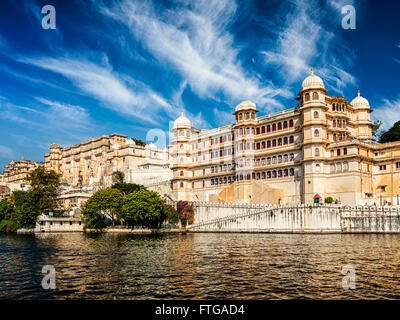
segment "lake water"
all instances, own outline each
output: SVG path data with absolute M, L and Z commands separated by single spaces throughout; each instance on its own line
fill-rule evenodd
M 400 298 L 400 235 L 318 235 L 280 234 L 216 234 L 206 233 L 190 234 L 140 235 L 105 234 L 87 235 L 79 233 L 59 234 L 17 235 L 0 235 L 0 299 L 17 299 L 291 299 L 296 298 L 315 299 L 396 299 Z M 56 290 L 44 290 L 41 285 L 43 276 L 41 272 L 43 265 L 54 265 L 56 272 Z M 355 267 L 355 290 L 342 289 L 342 268 L 345 264 Z

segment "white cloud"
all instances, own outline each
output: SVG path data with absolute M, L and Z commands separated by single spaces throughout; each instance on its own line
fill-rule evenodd
M 320 7 L 316 7 L 316 3 L 303 0 L 295 0 L 292 4 L 292 11 L 286 15 L 285 24 L 284 28 L 275 30 L 277 37 L 276 41 L 277 45 L 269 50 L 265 50 L 261 52 L 265 57 L 266 64 L 272 66 L 278 66 L 283 79 L 289 84 L 293 83 L 305 78 L 309 73 L 311 67 L 315 67 L 315 73 L 322 77 L 328 87 L 335 90 L 339 93 L 343 94 L 343 88 L 349 84 L 354 85 L 357 80 L 345 70 L 345 65 L 351 64 L 351 54 L 341 43 L 339 48 L 334 45 L 335 33 L 325 29 L 322 25 L 321 21 L 324 14 L 324 9 Z M 340 1 L 330 1 L 330 4 L 337 10 L 340 6 Z M 341 16 L 337 14 L 338 23 L 335 26 L 339 28 Z
M 379 120 L 382 121 L 382 128 L 383 130 L 387 130 L 391 128 L 395 122 L 399 121 L 400 119 L 400 97 L 394 100 L 384 99 L 380 107 L 376 108 L 372 114 L 372 118 L 375 120 Z
M 238 57 L 239 49 L 234 46 L 234 40 L 228 29 L 229 25 L 234 21 L 237 8 L 236 2 L 229 0 L 200 0 L 177 3 L 175 8 L 169 8 L 161 14 L 157 12 L 149 2 L 142 2 L 131 0 L 125 0 L 111 8 L 105 6 L 101 7 L 101 12 L 127 26 L 132 33 L 135 39 L 140 41 L 159 61 L 173 66 L 181 75 L 183 79 L 200 98 L 212 98 L 218 100 L 221 92 L 230 103 L 237 103 L 245 99 L 251 99 L 260 104 L 260 108 L 265 108 L 264 104 L 269 104 L 268 108 L 272 106 L 281 106 L 280 102 L 275 98 L 279 95 L 289 96 L 286 90 L 274 87 L 272 83 L 262 83 L 256 75 L 249 74 L 244 70 Z
M 85 93 L 101 101 L 104 106 L 123 115 L 133 116 L 146 122 L 155 124 L 161 120 L 157 112 L 160 109 L 168 113 L 176 114 L 174 108 L 166 101 L 145 84 L 141 82 L 124 75 L 120 75 L 113 71 L 106 58 L 104 61 L 104 66 L 93 63 L 86 60 L 66 58 L 28 58 L 20 60 L 27 63 L 58 73 L 69 79 L 79 88 Z
M 7 159 L 13 158 L 15 157 L 13 152 L 11 148 L 1 145 L 0 146 L 0 158 Z

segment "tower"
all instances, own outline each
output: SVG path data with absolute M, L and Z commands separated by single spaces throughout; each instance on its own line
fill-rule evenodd
M 189 119 L 184 116 L 184 112 L 182 110 L 181 116 L 174 121 L 173 129 L 171 130 L 173 134 L 171 156 L 172 154 L 172 168 L 173 172 L 172 187 L 174 196 L 176 200 L 190 200 L 190 192 L 192 173 L 189 169 L 190 165 L 190 151 L 189 142 L 191 135 L 191 123 Z
M 370 119 L 370 114 L 372 111 L 369 104 L 368 100 L 360 95 L 360 91 L 358 89 L 358 93 L 357 97 L 352 100 L 350 104 L 354 107 L 354 117 L 353 121 L 355 122 L 356 126 L 356 130 L 355 134 L 359 140 L 370 140 L 372 137 L 372 130 L 373 124 Z
M 311 73 L 303 82 L 298 96 L 299 104 L 299 109 L 301 113 L 303 138 L 302 148 L 303 158 L 303 164 L 302 168 L 303 174 L 303 202 L 308 203 L 313 202 L 313 198 L 317 193 L 323 196 L 324 192 L 324 160 L 326 153 L 325 149 L 327 142 L 327 127 L 326 112 L 329 108 L 325 100 L 327 91 L 321 78 L 314 74 L 313 67 Z

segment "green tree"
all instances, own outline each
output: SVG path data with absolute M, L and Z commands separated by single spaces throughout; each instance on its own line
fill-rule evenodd
M 382 130 L 378 130 L 381 128 L 382 124 L 383 123 L 379 120 L 375 120 L 377 121 L 374 121 L 374 124 L 372 128 L 372 136 L 377 139 L 379 139 L 383 132 Z
M 143 141 L 139 139 L 133 138 L 131 139 L 134 140 L 136 144 L 136 145 L 141 146 L 146 146 L 146 143 Z
M 135 191 L 143 191 L 147 188 L 142 185 L 130 183 L 119 183 L 117 184 L 112 185 L 112 188 L 118 189 L 119 190 L 125 195 L 129 194 Z
M 170 205 L 166 205 L 165 210 L 166 220 L 171 224 L 177 224 L 179 221 L 179 214 L 177 210 L 174 207 Z
M 58 175 L 55 171 L 51 170 L 49 171 L 42 167 L 40 167 L 31 172 L 26 179 L 30 184 L 32 188 L 43 186 L 49 186 L 58 187 L 60 183 L 60 175 Z
M 388 131 L 382 133 L 380 137 L 379 142 L 382 143 L 391 142 L 400 140 L 400 121 L 398 121 L 393 125 L 392 129 L 391 127 Z
M 124 182 L 124 173 L 120 171 L 116 171 L 112 174 L 112 178 L 113 184 L 123 184 Z
M 326 203 L 333 203 L 333 198 L 329 196 L 330 197 L 326 197 L 324 201 Z
M 95 229 L 103 229 L 106 225 L 105 216 L 111 219 L 113 225 L 118 220 L 123 224 L 123 218 L 120 214 L 120 209 L 123 199 L 123 195 L 121 191 L 117 189 L 113 188 L 106 188 L 98 191 L 91 196 L 82 207 L 82 213 L 84 218 L 86 222 L 87 227 Z
M 164 221 L 166 217 L 166 211 L 165 202 L 160 198 L 159 194 L 153 191 L 144 190 L 137 190 L 125 196 L 122 203 L 121 212 L 126 222 L 130 225 L 135 225 L 139 224 L 144 225 L 151 227 L 155 227 Z
M 2 199 L 0 202 L 0 223 L 2 220 L 6 220 L 10 219 L 13 212 L 13 207 L 11 203 L 7 200 L 6 199 Z

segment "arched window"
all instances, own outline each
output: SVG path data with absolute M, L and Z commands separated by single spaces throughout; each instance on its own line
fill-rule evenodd
M 270 148 L 271 146 L 271 141 L 268 140 L 267 143 L 267 148 Z
M 278 130 L 281 130 L 282 128 L 282 123 L 280 122 L 278 122 Z
M 259 135 L 260 133 L 260 129 L 258 126 L 256 129 L 256 135 Z
M 276 124 L 272 124 L 272 131 L 276 131 Z
M 314 119 L 317 119 L 319 116 L 318 112 L 316 110 L 314 113 Z
M 290 168 L 290 176 L 294 176 L 294 168 Z
M 251 114 L 251 118 L 254 119 L 255 119 L 255 113 L 252 112 Z
M 336 141 L 337 141 L 337 137 L 336 134 L 333 134 L 333 140 Z
M 310 99 L 310 95 L 311 94 L 307 93 L 305 95 L 305 101 L 309 101 Z
M 278 177 L 282 177 L 282 170 L 278 170 Z
M 283 141 L 284 145 L 288 144 L 288 137 L 284 137 Z
M 289 121 L 289 127 L 293 127 L 294 125 L 294 123 L 292 119 L 290 120 Z
M 274 140 L 276 139 L 272 140 L 272 147 L 275 147 L 276 145 L 276 140 Z
M 316 137 L 319 137 L 319 131 L 317 128 L 314 132 L 314 136 Z
M 282 144 L 282 138 L 279 138 L 278 141 L 278 146 L 281 146 Z
M 246 120 L 250 119 L 249 112 L 248 112 L 245 114 Z
M 294 136 L 290 136 L 289 139 L 289 143 L 294 143 Z
M 284 175 L 285 177 L 288 176 L 288 169 L 284 169 Z
M 184 183 L 182 182 L 180 182 L 180 187 L 183 188 L 184 187 Z
M 239 113 L 239 120 L 242 120 L 243 116 L 242 117 L 242 113 Z
M 312 99 L 314 100 L 318 100 L 319 98 L 318 93 L 317 92 L 313 92 Z
M 184 174 L 184 172 L 182 171 L 180 171 L 180 176 L 183 176 Z
M 315 169 L 316 172 L 320 172 L 321 170 L 321 166 L 318 164 L 316 164 Z
M 333 120 L 333 127 L 336 127 L 336 120 Z
M 320 156 L 320 152 L 319 148 L 315 148 L 315 156 L 318 157 Z
M 290 161 L 294 161 L 294 155 L 292 152 L 290 155 Z
M 267 174 L 267 178 L 270 179 L 271 177 L 271 171 L 268 171 Z
M 335 111 L 335 104 L 332 104 L 332 111 Z
M 285 154 L 284 157 L 284 162 L 288 162 L 288 154 Z
M 271 130 L 271 126 L 269 125 L 267 125 L 267 132 L 270 132 Z
M 268 157 L 267 160 L 267 164 L 270 165 L 271 163 L 271 157 Z
M 264 134 L 265 132 L 265 126 L 262 126 L 261 129 L 261 134 Z
M 272 164 L 276 164 L 276 156 L 273 156 L 272 159 Z
M 288 124 L 287 121 L 284 121 L 283 123 L 283 127 L 284 129 L 288 128 Z
M 265 142 L 264 140 L 261 144 L 262 149 L 265 149 Z
M 278 163 L 282 163 L 282 155 L 279 155 L 278 158 Z
M 273 172 L 272 170 L 272 177 L 275 178 L 276 178 L 277 174 L 278 173 L 274 170 Z

